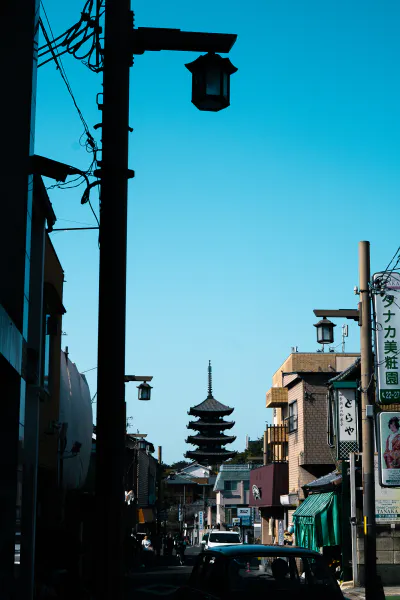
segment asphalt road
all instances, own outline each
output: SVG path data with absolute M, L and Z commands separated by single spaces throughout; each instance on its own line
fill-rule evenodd
M 125 578 L 126 594 L 127 600 L 131 599 L 150 599 L 159 596 L 166 598 L 172 594 L 177 588 L 185 583 L 189 577 L 194 563 L 195 558 L 200 551 L 199 547 L 189 547 L 185 553 L 185 565 L 180 567 L 175 555 L 168 558 L 161 558 L 159 565 L 138 569 Z

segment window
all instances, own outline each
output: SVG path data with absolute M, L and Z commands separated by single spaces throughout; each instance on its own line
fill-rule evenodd
M 44 344 L 43 367 L 43 385 L 45 389 L 49 390 L 50 361 L 50 333 L 49 329 L 50 329 L 49 325 L 51 317 L 48 313 L 45 317 L 45 333 Z
M 289 406 L 288 428 L 289 433 L 296 431 L 297 431 L 298 425 L 298 412 L 297 401 L 293 401 Z
M 249 491 L 250 487 L 250 481 L 248 480 L 244 480 L 243 483 L 243 490 L 245 491 Z
M 224 490 L 227 491 L 237 491 L 238 481 L 225 481 L 224 484 Z

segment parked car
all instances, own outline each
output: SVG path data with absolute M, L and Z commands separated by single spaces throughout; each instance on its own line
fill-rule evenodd
M 187 584 L 178 589 L 173 596 L 177 600 L 201 600 L 207 598 L 211 600 L 241 600 L 245 598 L 267 598 L 271 600 L 343 600 L 344 598 L 336 580 L 331 574 L 324 559 L 320 554 L 303 548 L 283 546 L 245 545 L 219 547 L 199 555 Z
M 209 532 L 209 536 L 204 549 L 212 549 L 218 547 L 230 545 L 239 545 L 243 544 L 241 539 L 239 533 L 231 531 L 224 531 L 217 530 Z
M 199 551 L 203 552 L 204 551 L 207 544 L 208 539 L 209 535 L 207 532 L 206 534 L 204 534 L 202 539 L 201 542 L 200 547 L 201 545 L 201 550 Z

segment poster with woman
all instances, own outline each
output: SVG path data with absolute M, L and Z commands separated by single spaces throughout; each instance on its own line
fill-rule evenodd
M 383 486 L 396 487 L 400 487 L 400 413 L 394 412 L 382 412 L 379 416 L 380 450 L 381 482 Z

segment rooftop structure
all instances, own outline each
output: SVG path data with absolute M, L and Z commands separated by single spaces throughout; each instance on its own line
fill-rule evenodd
M 234 422 L 230 421 L 225 421 L 224 417 L 230 415 L 234 409 L 222 404 L 213 397 L 212 388 L 212 369 L 210 360 L 208 368 L 208 396 L 202 403 L 190 408 L 188 414 L 199 418 L 195 421 L 190 421 L 187 427 L 197 431 L 196 435 L 191 435 L 186 439 L 186 443 L 196 445 L 197 449 L 186 452 L 185 457 L 200 461 L 203 463 L 214 464 L 220 463 L 236 455 L 236 452 L 225 449 L 225 445 L 234 441 L 237 437 L 224 434 L 223 430 L 233 428 Z

